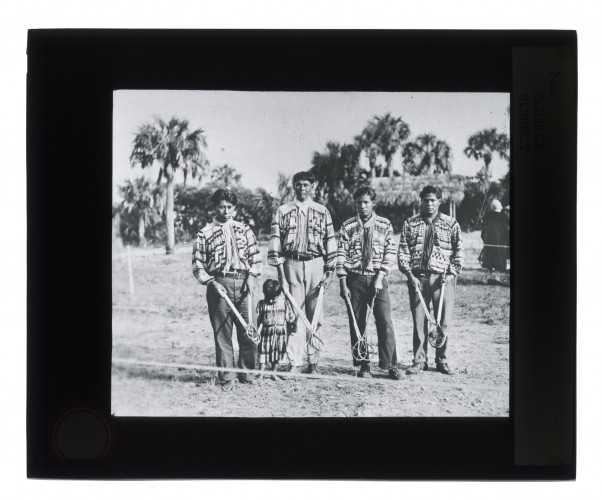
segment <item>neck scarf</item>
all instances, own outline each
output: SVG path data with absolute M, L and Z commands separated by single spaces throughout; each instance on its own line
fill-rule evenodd
M 235 237 L 232 225 L 232 219 L 225 222 L 222 222 L 214 218 L 214 222 L 222 227 L 224 237 L 226 254 L 225 265 L 224 269 L 227 271 L 232 270 L 238 270 L 242 269 L 235 241 Z
M 359 224 L 362 229 L 360 233 L 362 252 L 362 271 L 364 271 L 371 268 L 373 240 L 373 228 L 376 215 L 373 211 L 371 216 L 364 222 L 359 215 L 357 216 Z
M 434 244 L 434 224 L 438 217 L 439 213 L 438 211 L 431 219 L 423 215 L 423 219 L 426 224 L 424 236 L 423 253 L 421 267 L 421 269 L 426 270 L 430 270 L 429 265 L 430 259 Z

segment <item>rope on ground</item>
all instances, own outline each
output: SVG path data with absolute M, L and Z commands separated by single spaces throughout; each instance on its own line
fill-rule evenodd
M 268 370 L 264 371 L 248 369 L 230 368 L 225 369 L 214 366 L 206 365 L 174 363 L 164 363 L 149 361 L 143 361 L 132 359 L 116 358 L 112 360 L 112 364 L 131 365 L 136 365 L 171 368 L 177 368 L 218 372 L 229 372 L 249 374 L 250 373 L 259 374 L 270 377 L 274 372 Z M 385 376 L 378 378 L 361 378 L 353 376 L 343 375 L 334 375 L 295 373 L 283 371 L 276 371 L 277 375 L 292 378 L 300 378 L 330 380 L 340 382 L 345 381 L 368 384 L 395 384 L 405 381 L 394 381 Z M 427 380 L 423 377 L 427 374 L 423 374 L 416 378 L 409 376 L 404 380 L 410 380 L 421 386 L 454 389 L 469 389 L 486 391 L 490 390 L 497 391 L 509 390 L 503 386 L 496 386 L 480 384 L 466 384 L 452 383 L 452 377 L 446 376 L 450 382 L 432 381 Z
M 113 364 L 136 365 L 153 366 L 157 367 L 178 368 L 218 372 L 228 372 L 248 374 L 260 374 L 269 376 L 275 373 L 270 370 L 261 371 L 256 369 L 224 368 L 215 366 L 192 364 L 168 363 L 164 363 L 148 361 L 142 361 L 131 359 L 116 358 L 112 360 Z M 276 371 L 277 375 L 294 378 L 320 379 L 342 381 L 346 380 L 351 381 L 356 381 L 369 382 L 371 379 L 360 379 L 356 377 L 344 375 L 334 375 L 294 373 L 283 371 Z
M 147 308 L 142 307 L 122 306 L 113 305 L 112 308 L 115 309 L 120 310 L 137 311 L 144 312 L 159 313 L 163 311 L 161 311 L 157 309 Z

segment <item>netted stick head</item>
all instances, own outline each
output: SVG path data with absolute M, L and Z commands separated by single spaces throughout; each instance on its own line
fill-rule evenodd
M 447 338 L 446 334 L 442 327 L 438 326 L 429 329 L 428 340 L 430 345 L 435 348 L 439 348 L 443 346 L 446 342 Z
M 314 334 L 310 336 L 305 345 L 305 353 L 309 355 L 314 355 L 319 354 L 324 345 L 324 343 L 320 337 Z
M 245 331 L 246 336 L 250 339 L 253 343 L 258 344 L 260 340 L 260 336 L 256 328 L 252 325 L 248 325 Z
M 364 339 L 361 339 L 356 342 L 352 348 L 352 354 L 353 358 L 357 361 L 369 361 L 375 353 L 374 347 L 368 342 Z

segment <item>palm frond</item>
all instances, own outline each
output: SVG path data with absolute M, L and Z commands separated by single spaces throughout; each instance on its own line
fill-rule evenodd
M 404 178 L 400 177 L 395 177 L 372 179 L 370 184 L 377 192 L 378 198 L 378 202 L 386 206 L 399 207 L 410 207 L 419 203 L 420 199 L 419 194 L 423 187 L 429 184 L 439 186 L 443 194 L 442 202 L 452 201 L 458 204 L 464 199 L 464 178 L 461 176 L 457 176 L 441 173 L 436 174 L 412 175 Z
M 133 167 L 139 166 L 143 168 L 151 167 L 156 161 L 161 164 L 158 176 L 157 183 L 169 176 L 169 171 L 181 169 L 185 180 L 190 176 L 194 178 L 203 173 L 209 162 L 203 151 L 207 148 L 207 143 L 204 130 L 198 129 L 190 131 L 188 120 L 178 118 L 174 116 L 167 121 L 159 117 L 154 117 L 154 121 L 140 126 L 134 138 L 132 152 L 130 156 L 130 162 Z
M 406 171 L 414 175 L 445 173 L 450 173 L 452 168 L 452 153 L 451 148 L 446 141 L 439 139 L 433 133 L 425 133 L 416 137 L 414 142 L 406 143 L 402 151 L 402 162 Z
M 371 172 L 379 170 L 378 163 L 379 156 L 383 160 L 385 165 L 384 169 L 388 171 L 390 168 L 392 159 L 396 152 L 400 150 L 410 134 L 409 125 L 403 121 L 401 117 L 394 117 L 389 112 L 382 116 L 374 116 L 366 125 L 360 134 L 355 137 L 354 147 L 363 152 L 369 161 Z

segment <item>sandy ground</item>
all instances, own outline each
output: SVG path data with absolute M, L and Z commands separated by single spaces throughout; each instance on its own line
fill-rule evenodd
M 401 380 L 393 381 L 377 368 L 377 360 L 372 361 L 373 379 L 357 379 L 352 363 L 346 311 L 335 280 L 326 293 L 322 334 L 325 343 L 320 360 L 321 373 L 330 377 L 325 379 L 293 378 L 278 382 L 264 380 L 252 386 L 238 384 L 234 392 L 224 392 L 215 382 L 215 372 L 188 368 L 114 363 L 112 381 L 112 413 L 119 416 L 222 416 L 252 417 L 399 416 L 507 416 L 509 408 L 509 322 L 510 288 L 484 285 L 484 272 L 478 268 L 476 257 L 481 248 L 478 233 L 464 235 L 467 252 L 466 268 L 458 282 L 454 320 L 449 330 L 451 377 L 432 370 L 415 376 L 403 375 Z M 113 358 L 187 365 L 215 365 L 214 343 L 205 300 L 205 288 L 197 283 L 191 272 L 191 248 L 183 245 L 175 254 L 167 256 L 162 248 L 131 250 L 134 294 L 130 294 L 127 252 L 116 247 L 113 260 Z M 398 271 L 394 271 L 389 279 L 399 364 L 402 371 L 412 362 L 412 323 L 405 280 Z M 266 265 L 263 278 L 275 277 L 274 269 Z M 264 258 L 267 252 L 266 244 L 261 244 Z

